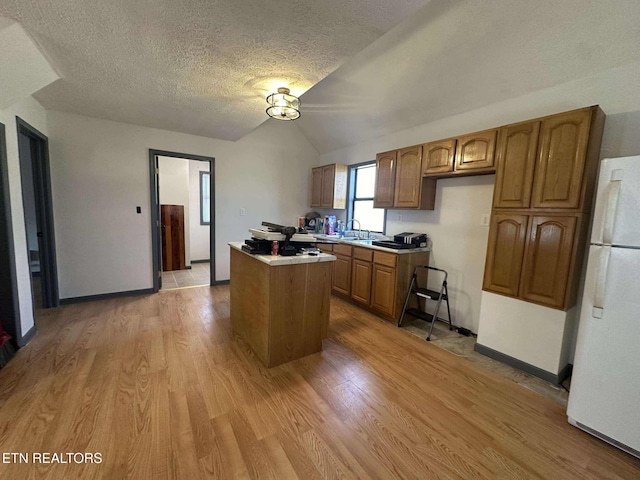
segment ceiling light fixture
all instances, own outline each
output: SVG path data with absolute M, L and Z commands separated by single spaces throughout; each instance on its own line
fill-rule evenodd
M 280 120 L 294 120 L 300 117 L 300 101 L 297 97 L 290 94 L 290 90 L 287 88 L 278 88 L 277 93 L 273 93 L 267 96 L 266 100 L 269 105 L 265 112 L 271 117 Z

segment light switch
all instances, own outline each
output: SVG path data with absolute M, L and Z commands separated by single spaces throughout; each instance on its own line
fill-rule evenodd
M 136 207 L 136 212 L 139 214 L 141 214 L 141 207 L 139 206 Z

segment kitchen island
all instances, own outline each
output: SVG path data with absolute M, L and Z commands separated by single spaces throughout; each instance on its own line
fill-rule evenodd
M 287 257 L 249 254 L 241 250 L 242 242 L 229 242 L 231 250 L 230 303 L 232 328 L 250 347 L 261 361 L 269 368 L 321 351 L 322 339 L 326 338 L 328 331 L 332 263 L 336 260 L 335 256 L 323 253 L 316 256 L 300 255 Z

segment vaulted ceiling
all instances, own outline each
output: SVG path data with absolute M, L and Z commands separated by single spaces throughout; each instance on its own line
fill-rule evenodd
M 20 22 L 33 37 L 63 77 L 35 94 L 43 107 L 101 118 L 229 140 L 237 140 L 267 120 L 265 96 L 280 86 L 289 86 L 294 94 L 302 94 L 302 117 L 294 123 L 320 152 L 327 152 L 382 135 L 619 68 L 640 68 L 640 2 L 636 0 L 597 1 L 577 0 L 537 0 L 533 2 L 506 0 L 179 0 L 0 0 L 0 14 Z
M 1 0 L 0 15 L 17 20 L 36 41 L 63 78 L 39 91 L 35 97 L 45 108 L 229 140 L 237 140 L 265 121 L 266 95 L 285 85 L 299 95 L 324 78 L 351 57 L 424 5 L 428 0 L 219 0 Z

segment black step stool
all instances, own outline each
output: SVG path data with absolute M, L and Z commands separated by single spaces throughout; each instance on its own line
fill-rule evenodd
M 402 311 L 397 326 L 401 328 L 405 313 L 412 316 L 431 323 L 429 333 L 425 340 L 429 341 L 432 333 L 433 327 L 443 300 L 446 302 L 449 325 L 449 330 L 453 330 L 450 309 L 448 300 L 447 279 L 448 275 L 445 270 L 427 266 L 416 266 L 414 270 Z M 443 273 L 444 277 L 441 285 L 440 292 L 418 287 L 418 273 L 419 269 L 426 269 Z M 419 299 L 422 298 L 426 301 L 431 300 L 436 301 L 436 307 L 433 315 L 420 310 L 419 308 L 407 308 L 412 294 L 418 298 L 418 307 L 420 304 Z

